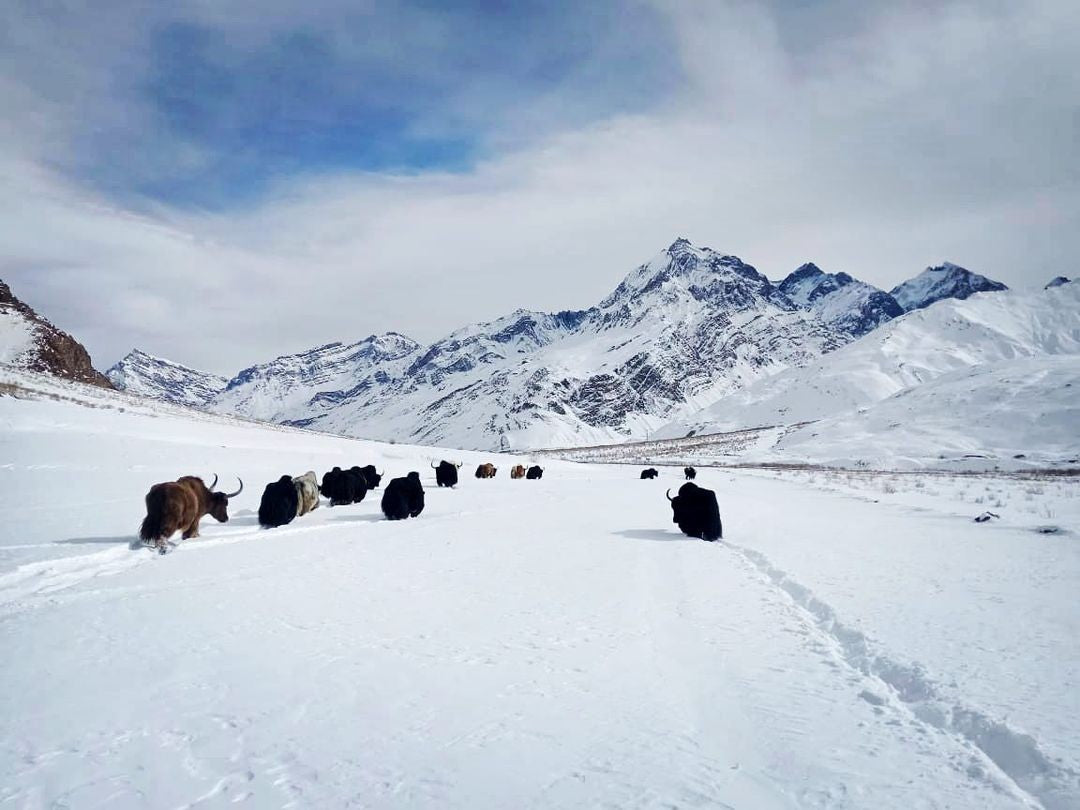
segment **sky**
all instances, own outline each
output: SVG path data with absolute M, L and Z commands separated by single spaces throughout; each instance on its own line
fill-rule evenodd
M 167 4 L 112 0 L 7 0 L 0 9 L 0 275 L 20 297 L 84 342 L 101 369 L 135 348 L 223 375 L 285 353 L 393 330 L 430 342 L 468 323 L 493 319 L 519 307 L 552 311 L 591 306 L 678 236 L 738 256 L 776 279 L 808 260 L 886 288 L 946 259 L 1019 288 L 1038 288 L 1055 275 L 1080 275 L 1080 4 L 1072 0 L 942 2 L 851 0 L 614 0 L 566 1 L 178 0 Z

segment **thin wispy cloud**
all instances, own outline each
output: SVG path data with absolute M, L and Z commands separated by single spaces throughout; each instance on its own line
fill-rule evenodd
M 1073 67 L 1080 15 L 1073 2 L 862 4 L 840 2 L 495 4 L 267 4 L 194 4 L 150 11 L 122 4 L 60 14 L 18 4 L 4 11 L 0 100 L 11 111 L 2 131 L 0 275 L 33 304 L 84 338 L 102 366 L 135 346 L 218 372 L 311 345 L 395 328 L 422 340 L 520 306 L 556 309 L 588 305 L 609 291 L 625 272 L 679 235 L 736 254 L 778 277 L 807 259 L 887 287 L 945 257 L 1019 287 L 1069 272 L 1080 245 L 1080 82 Z

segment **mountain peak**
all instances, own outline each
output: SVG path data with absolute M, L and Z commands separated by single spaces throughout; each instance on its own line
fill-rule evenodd
M 924 308 L 944 298 L 966 299 L 974 293 L 1008 290 L 1006 285 L 973 272 L 951 262 L 946 261 L 939 265 L 928 267 L 919 275 L 902 283 L 891 290 L 891 294 L 903 308 L 905 312 Z
M 1061 286 L 1070 283 L 1070 278 L 1063 276 L 1057 276 L 1048 283 L 1044 289 L 1049 289 Z

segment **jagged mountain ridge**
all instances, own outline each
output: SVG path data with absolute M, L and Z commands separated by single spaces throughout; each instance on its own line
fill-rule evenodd
M 813 312 L 830 326 L 855 337 L 860 337 L 888 321 L 903 314 L 904 310 L 892 295 L 842 272 L 833 274 L 826 273 L 813 263 L 805 263 L 778 284 L 781 292 L 799 307 Z
M 116 388 L 138 394 L 189 407 L 201 407 L 226 388 L 228 378 L 191 369 L 180 364 L 153 356 L 136 348 L 106 371 L 106 375 Z
M 938 301 L 946 298 L 965 299 L 977 292 L 999 291 L 1008 290 L 1006 285 L 992 280 L 950 262 L 945 262 L 940 265 L 926 268 L 922 273 L 893 288 L 890 293 L 906 312 L 924 308 Z
M 329 430 L 480 449 L 508 449 L 577 441 L 596 441 L 640 435 L 678 409 L 693 410 L 763 374 L 815 358 L 849 339 L 793 305 L 759 272 L 737 259 L 679 240 L 656 258 L 635 270 L 597 307 L 552 315 L 521 310 L 493 322 L 464 328 L 425 349 L 384 386 L 333 392 L 333 403 L 312 400 L 305 412 L 287 421 Z
M 331 344 L 245 369 L 200 406 L 205 409 L 358 436 L 480 449 L 517 449 L 641 438 L 663 424 L 688 415 L 765 376 L 811 362 L 894 316 L 900 306 L 886 293 L 843 274 L 827 274 L 808 264 L 777 285 L 742 260 L 679 239 L 650 261 L 634 269 L 599 305 L 550 314 L 520 309 L 495 321 L 467 326 L 426 347 L 394 332 L 350 344 Z
M 0 280 L 0 363 L 111 389 L 113 385 L 107 378 L 94 368 L 89 354 L 83 345 L 71 335 L 61 330 L 14 295 L 7 284 Z

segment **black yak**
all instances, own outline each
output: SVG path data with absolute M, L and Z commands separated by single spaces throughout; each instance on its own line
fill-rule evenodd
M 436 472 L 436 479 L 438 487 L 454 487 L 458 482 L 458 470 L 461 465 L 455 465 L 447 461 L 443 460 L 436 466 L 433 462 L 431 466 Z
M 526 474 L 526 480 L 536 480 L 542 478 L 544 470 L 540 467 L 534 465 L 529 468 Z
M 393 478 L 384 490 L 381 505 L 382 510 L 386 518 L 390 520 L 399 520 L 411 517 L 416 517 L 424 510 L 424 492 L 418 472 L 411 472 L 405 477 Z
M 282 475 L 279 480 L 266 485 L 260 503 L 258 514 L 259 524 L 267 529 L 288 524 L 298 515 L 299 499 L 296 485 L 290 475 Z
M 658 477 L 658 471 L 654 468 L 647 468 L 641 472 L 640 477 L 641 480 L 654 479 Z
M 374 465 L 369 464 L 361 468 L 365 478 L 367 486 L 367 489 L 374 489 L 379 487 L 383 473 L 378 473 Z
M 365 498 L 368 488 L 367 478 L 363 470 L 358 466 L 354 466 L 343 473 L 351 485 L 347 494 L 351 496 L 351 503 L 359 503 Z
M 687 482 L 679 489 L 679 493 L 675 498 L 671 498 L 669 489 L 667 495 L 673 511 L 673 522 L 677 524 L 682 532 L 688 536 L 710 541 L 714 541 L 722 538 L 722 527 L 716 497 L 714 491 L 698 487 L 695 483 Z
M 209 514 L 220 522 L 228 522 L 227 510 L 229 499 L 240 494 L 243 488 L 242 479 L 237 491 L 229 494 L 212 491 L 218 479 L 216 474 L 212 483 L 208 488 L 200 478 L 193 476 L 185 476 L 173 482 L 155 484 L 145 497 L 147 515 L 141 524 L 140 539 L 145 543 L 152 544 L 163 553 L 166 549 L 166 541 L 178 530 L 183 532 L 182 539 L 199 537 L 199 521 L 203 515 Z
M 366 494 L 367 488 L 366 479 L 358 467 L 354 467 L 349 470 L 342 470 L 336 466 L 332 470 L 324 475 L 321 490 L 322 494 L 329 499 L 331 506 L 347 505 L 361 501 Z
M 690 481 L 696 479 L 696 469 L 687 465 L 684 469 L 685 480 Z

